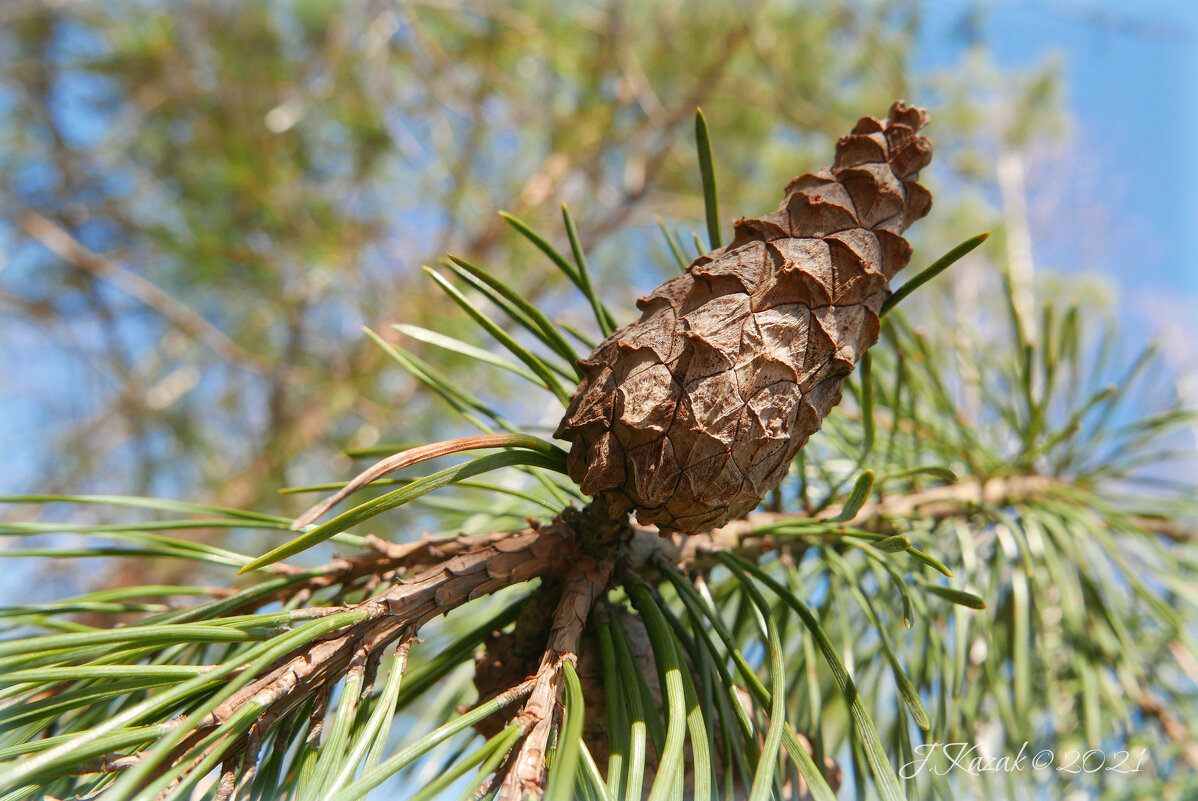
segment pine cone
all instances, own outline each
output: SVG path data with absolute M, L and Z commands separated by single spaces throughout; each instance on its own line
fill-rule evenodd
M 932 144 L 916 132 L 929 121 L 926 111 L 897 102 L 884 122 L 866 116 L 838 143 L 834 167 L 791 180 L 778 212 L 736 222 L 733 242 L 694 260 L 684 275 L 669 280 L 638 302 L 640 320 L 616 331 L 579 363 L 585 374 L 555 435 L 571 442 L 568 473 L 615 518 L 635 508 L 639 523 L 687 533 L 710 530 L 750 511 L 785 477 L 790 463 L 841 396 L 841 383 L 879 333 L 879 309 L 889 293 L 889 280 L 910 260 L 910 246 L 900 234 L 931 207 L 931 194 L 915 181 L 932 156 Z

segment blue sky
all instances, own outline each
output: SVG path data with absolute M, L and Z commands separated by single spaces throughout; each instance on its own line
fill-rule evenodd
M 1097 177 L 1092 181 L 1068 179 L 1061 182 L 1059 203 L 1081 209 L 1100 202 L 1117 225 L 1114 231 L 1094 231 L 1115 243 L 1095 262 L 1069 266 L 1070 252 L 1052 249 L 1052 242 L 1037 241 L 1037 257 L 1050 266 L 1098 271 L 1113 278 L 1152 336 L 1171 323 L 1198 337 L 1198 243 L 1198 155 L 1194 133 L 1198 126 L 1198 3 L 1193 0 L 1137 0 L 1131 3 L 1108 0 L 999 1 L 979 4 L 938 0 L 924 0 L 917 70 L 944 68 L 959 64 L 968 42 L 960 35 L 963 25 L 971 21 L 1001 69 L 1031 68 L 1052 56 L 1061 59 L 1067 103 L 1074 120 L 1068 137 L 1070 164 Z M 1079 215 L 1072 240 L 1087 233 Z M 1095 186 L 1103 191 L 1096 202 Z

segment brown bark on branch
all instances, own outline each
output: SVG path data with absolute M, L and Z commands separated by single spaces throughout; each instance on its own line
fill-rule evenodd
M 252 704 L 261 711 L 242 741 L 225 755 L 226 762 L 246 752 L 248 764 L 254 761 L 249 746 L 274 724 L 292 714 L 306 698 L 323 697 L 353 670 L 365 671 L 387 646 L 399 639 L 404 654 L 423 624 L 469 601 L 547 573 L 575 576 L 555 618 L 562 650 L 581 631 L 588 608 L 609 578 L 610 566 L 600 570 L 595 559 L 578 554 L 571 529 L 558 519 L 551 523 L 516 532 L 460 537 L 442 542 L 428 541 L 407 546 L 376 543 L 379 552 L 354 559 L 337 561 L 331 567 L 329 579 L 322 575 L 290 591 L 311 593 L 313 586 L 327 586 L 373 570 L 385 575 L 408 569 L 413 563 L 424 567 L 413 576 L 401 579 L 383 593 L 353 607 L 367 612 L 364 619 L 293 650 L 201 719 L 179 718 L 175 724 L 192 729 L 176 753 L 190 764 L 183 777 L 220 743 L 218 741 L 197 755 L 193 750 L 211 731 Z M 96 766 L 102 770 L 122 769 L 136 763 L 136 755 L 105 759 Z
M 388 589 L 353 607 L 366 612 L 364 619 L 291 651 L 201 720 L 179 719 L 176 724 L 192 729 L 174 758 L 197 766 L 205 755 L 193 750 L 213 729 L 251 704 L 260 709 L 256 722 L 224 758 L 224 782 L 230 765 L 240 763 L 238 785 L 256 766 L 256 752 L 267 729 L 293 715 L 305 698 L 321 697 L 353 670 L 368 676 L 385 648 L 396 641 L 404 657 L 423 624 L 481 596 L 542 576 L 542 592 L 560 590 L 534 676 L 522 681 L 506 678 L 507 687 L 486 696 L 528 697 L 514 718 L 524 735 L 497 776 L 500 798 L 510 801 L 543 793 L 546 748 L 560 717 L 564 662 L 578 663 L 578 644 L 590 614 L 611 583 L 617 563 L 632 571 L 650 570 L 661 560 L 694 569 L 712 564 L 715 552 L 728 550 L 752 559 L 795 536 L 771 534 L 765 529 L 785 521 L 806 519 L 800 514 L 754 513 L 707 534 L 662 536 L 657 530 L 608 520 L 590 510 L 568 510 L 549 523 L 520 530 L 398 544 L 367 537 L 372 553 L 332 561 L 323 572 L 259 602 L 308 597 L 320 589 L 362 580 L 394 582 Z M 970 481 L 872 501 L 843 525 L 875 530 L 886 529 L 891 518 L 917 515 L 923 520 L 970 512 L 979 505 L 998 506 L 1050 496 L 1058 486 L 1056 480 L 1040 476 L 1016 476 L 988 481 Z M 113 755 L 95 762 L 94 769 L 113 772 L 137 763 L 137 755 Z M 312 617 L 339 610 L 314 606 Z
M 867 502 L 855 516 L 842 525 L 869 530 L 879 530 L 888 519 L 907 517 L 917 514 L 923 519 L 940 519 L 967 512 L 981 505 L 996 506 L 1050 496 L 1060 483 L 1055 479 L 1034 474 L 989 480 L 970 480 L 957 484 L 936 487 L 904 495 L 895 495 Z M 781 540 L 794 540 L 792 535 L 774 535 L 760 530 L 785 522 L 812 519 L 800 513 L 756 512 L 708 533 L 663 537 L 653 528 L 637 527 L 629 550 L 633 567 L 650 564 L 654 559 L 666 559 L 677 565 L 711 564 L 718 551 L 733 551 L 746 558 L 753 559 L 776 547 Z M 842 509 L 832 508 L 824 519 L 836 518 Z
M 562 665 L 567 660 L 576 666 L 578 643 L 589 614 L 610 580 L 613 564 L 610 560 L 601 561 L 584 554 L 574 566 L 563 587 L 560 600 L 554 614 L 549 637 L 537 674 L 533 690 L 516 720 L 526 734 L 509 760 L 497 799 L 501 801 L 520 801 L 528 797 L 540 797 L 544 790 L 545 756 L 551 732 L 559 709 L 562 690 Z

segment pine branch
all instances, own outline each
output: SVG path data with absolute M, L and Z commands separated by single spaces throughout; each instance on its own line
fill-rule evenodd
M 986 480 L 970 480 L 956 485 L 942 486 L 867 502 L 847 521 L 835 521 L 843 509 L 843 505 L 832 508 L 817 520 L 834 524 L 809 535 L 821 538 L 836 537 L 848 527 L 875 531 L 884 530 L 891 519 L 916 517 L 921 520 L 939 520 L 955 516 L 968 517 L 980 506 L 1001 507 L 1017 502 L 1052 496 L 1063 485 L 1057 480 L 1037 474 Z M 777 549 L 783 541 L 796 535 L 779 536 L 770 532 L 783 524 L 814 520 L 803 512 L 755 512 L 709 533 L 688 536 L 674 535 L 668 539 L 662 538 L 655 528 L 636 526 L 636 538 L 631 547 L 635 564 L 649 564 L 664 558 L 673 564 L 700 567 L 710 565 L 716 553 L 728 551 L 749 559 L 758 558 L 765 552 Z
M 255 606 L 275 601 L 300 602 L 333 585 L 345 587 L 363 577 L 395 582 L 386 591 L 355 605 L 310 608 L 312 615 L 329 615 L 353 610 L 364 613 L 359 621 L 297 648 L 200 719 L 180 718 L 173 724 L 189 731 L 155 775 L 186 754 L 189 766 L 200 765 L 216 746 L 201 747 L 208 733 L 238 718 L 247 708 L 259 709 L 239 748 L 225 749 L 226 762 L 247 749 L 250 741 L 295 711 L 305 699 L 363 670 L 387 645 L 398 640 L 407 648 L 424 624 L 470 600 L 535 578 L 557 576 L 564 584 L 549 636 L 527 703 L 514 720 L 523 735 L 501 781 L 500 798 L 518 798 L 543 785 L 545 748 L 562 688 L 563 662 L 577 663 L 577 642 L 595 602 L 610 585 L 614 561 L 625 558 L 631 569 L 645 569 L 663 560 L 692 570 L 714 563 L 716 554 L 727 551 L 754 560 L 767 550 L 777 550 L 783 537 L 767 532 L 783 523 L 810 519 L 801 514 L 757 513 L 703 536 L 663 538 L 654 530 L 641 527 L 596 533 L 586 514 L 575 513 L 552 524 L 518 531 L 463 536 L 399 545 L 368 538 L 373 553 L 339 559 L 300 582 L 255 600 Z M 884 526 L 891 518 L 917 514 L 922 518 L 970 514 L 977 504 L 1002 505 L 1051 494 L 1053 482 L 1034 475 L 936 488 L 863 505 L 847 524 L 868 528 Z M 92 763 L 102 771 L 126 770 L 137 765 L 137 757 L 111 755 Z M 596 536 L 606 543 L 627 542 L 600 562 L 579 547 L 594 546 Z M 409 579 L 397 576 L 418 568 Z M 190 772 L 185 765 L 180 780 Z
M 547 746 L 562 692 L 562 674 L 565 662 L 577 666 L 577 651 L 580 636 L 592 609 L 607 587 L 612 574 L 613 560 L 600 560 L 584 555 L 573 567 L 565 578 L 560 600 L 554 613 L 548 641 L 537 672 L 532 692 L 514 722 L 524 734 L 520 745 L 513 753 L 504 771 L 497 798 L 501 801 L 521 801 L 529 796 L 538 797 L 543 793 Z

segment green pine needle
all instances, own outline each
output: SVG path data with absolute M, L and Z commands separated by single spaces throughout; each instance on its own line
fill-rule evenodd
M 951 250 L 927 268 L 900 286 L 883 304 L 879 312 L 879 316 L 885 316 L 904 299 L 921 286 L 935 277 L 983 243 L 989 238 L 991 232 L 984 232 L 965 241 Z
M 564 458 L 560 455 L 548 455 L 536 452 L 511 450 L 478 458 L 466 463 L 439 471 L 353 508 L 251 561 L 238 571 L 238 575 L 262 568 L 305 551 L 337 534 L 389 510 L 405 504 L 427 493 L 455 483 L 460 480 L 514 465 L 534 466 L 565 473 Z
M 702 187 L 709 244 L 711 250 L 719 249 L 723 245 L 720 231 L 717 188 L 708 126 L 701 110 L 697 108 L 695 116 L 695 133 Z

